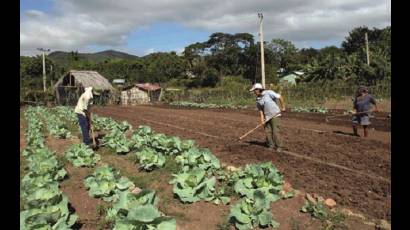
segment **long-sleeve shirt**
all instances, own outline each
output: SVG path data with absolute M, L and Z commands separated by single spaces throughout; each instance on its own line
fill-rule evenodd
M 93 97 L 92 92 L 92 88 L 86 88 L 85 91 L 80 97 L 75 108 L 75 113 L 84 115 L 85 116 L 86 116 L 85 112 L 89 110 L 89 109 L 92 104 L 92 100 L 91 100 Z

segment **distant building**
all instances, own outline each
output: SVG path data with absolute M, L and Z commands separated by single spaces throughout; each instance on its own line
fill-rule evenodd
M 112 83 L 116 86 L 120 88 L 124 86 L 125 82 L 125 79 L 114 79 Z
M 298 71 L 294 71 L 290 73 L 286 75 L 285 75 L 279 79 L 279 82 L 282 83 L 286 83 L 292 85 L 296 85 L 301 76 L 303 76 L 304 72 Z
M 160 86 L 157 84 L 146 83 L 142 83 L 140 84 L 136 84 L 123 88 L 123 90 L 121 93 L 121 104 L 124 105 L 129 105 L 148 104 L 159 101 L 160 99 L 161 94 L 162 90 Z

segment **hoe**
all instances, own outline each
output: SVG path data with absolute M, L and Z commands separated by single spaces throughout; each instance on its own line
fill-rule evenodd
M 251 133 L 258 129 L 258 128 L 262 126 L 270 120 L 270 119 L 266 121 L 265 122 L 258 125 L 254 128 L 246 133 L 240 137 L 239 136 L 239 140 L 237 141 L 241 140 L 247 136 Z

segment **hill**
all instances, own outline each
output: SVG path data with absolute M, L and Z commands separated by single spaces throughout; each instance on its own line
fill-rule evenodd
M 103 51 L 94 53 L 76 53 L 70 52 L 56 51 L 49 54 L 48 57 L 55 62 L 63 65 L 67 63 L 74 58 L 78 58 L 80 60 L 85 60 L 93 62 L 102 62 L 106 60 L 113 59 L 131 60 L 135 60 L 139 58 L 138 56 L 133 55 L 123 52 L 112 50 L 105 50 L 107 51 Z

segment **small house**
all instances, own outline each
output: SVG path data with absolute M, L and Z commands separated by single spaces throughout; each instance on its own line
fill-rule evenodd
M 121 104 L 124 105 L 129 105 L 148 104 L 159 101 L 160 100 L 161 92 L 162 92 L 161 87 L 157 84 L 146 83 L 143 83 L 139 84 L 135 84 L 124 88 L 122 92 L 121 93 Z
M 83 71 L 71 70 L 60 78 L 54 86 L 55 91 L 56 95 L 57 103 L 61 105 L 76 105 L 78 99 L 87 87 L 93 87 L 96 91 L 100 92 L 100 96 L 94 98 L 94 101 L 98 101 L 103 103 L 107 103 L 109 99 L 109 96 L 114 89 L 107 79 L 95 71 Z
M 290 85 L 296 85 L 298 81 L 304 73 L 300 71 L 293 71 L 293 72 L 282 77 L 279 80 L 280 83 L 286 83 Z

